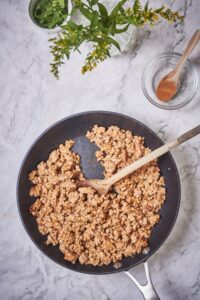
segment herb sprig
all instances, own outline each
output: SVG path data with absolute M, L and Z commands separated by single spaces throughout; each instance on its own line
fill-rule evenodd
M 85 60 L 85 64 L 82 68 L 82 73 L 89 71 L 96 67 L 98 63 L 110 56 L 110 49 L 113 44 L 120 52 L 120 46 L 114 37 L 117 35 L 127 31 L 130 25 L 140 27 L 146 24 L 155 25 L 160 19 L 164 19 L 170 22 L 182 21 L 183 17 L 177 11 L 173 11 L 169 8 L 163 6 L 157 9 L 153 9 L 149 7 L 148 3 L 144 6 L 142 6 L 140 0 L 135 0 L 132 7 L 126 8 L 124 6 L 127 0 L 121 0 L 113 9 L 110 14 L 104 5 L 98 0 L 75 0 L 75 5 L 73 11 L 79 11 L 88 21 L 88 25 L 78 24 L 71 20 L 65 25 L 61 26 L 63 31 L 56 37 L 49 40 L 53 43 L 50 47 L 53 57 L 53 61 L 51 64 L 51 71 L 57 79 L 59 75 L 59 68 L 64 62 L 65 56 L 69 61 L 71 53 L 75 51 L 80 51 L 80 46 L 85 42 L 93 42 L 93 50 L 88 55 Z
M 42 27 L 51 29 L 56 27 L 57 26 L 62 24 L 65 20 L 67 16 L 67 9 L 65 4 L 65 0 L 39 0 L 36 4 L 33 16 L 37 23 L 42 26 Z

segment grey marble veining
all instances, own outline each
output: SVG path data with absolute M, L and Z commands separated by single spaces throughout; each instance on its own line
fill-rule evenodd
M 1 0 L 0 5 L 0 162 L 0 237 L 0 300 L 44 300 L 48 299 L 63 300 L 116 300 L 143 299 L 132 282 L 124 273 L 106 276 L 92 276 L 79 274 L 60 267 L 44 256 L 33 244 L 23 228 L 18 215 L 15 195 L 17 176 L 21 162 L 29 146 L 38 135 L 51 124 L 66 116 L 82 111 L 93 110 L 108 110 L 120 112 L 134 117 L 150 126 L 165 142 L 200 122 L 200 97 L 199 92 L 191 104 L 177 111 L 164 111 L 153 106 L 145 99 L 141 89 L 141 75 L 145 62 L 159 52 L 168 51 L 181 51 L 187 40 L 199 25 L 200 1 L 188 0 L 166 1 L 167 4 L 181 10 L 185 17 L 184 23 L 176 25 L 169 25 L 164 21 L 153 29 L 145 28 L 142 32 L 137 46 L 131 53 L 109 59 L 92 72 L 83 76 L 80 71 L 83 60 L 82 56 L 74 55 L 68 63 L 61 69 L 60 81 L 56 81 L 49 72 L 49 66 L 50 58 L 48 46 L 48 35 L 34 26 L 30 21 L 27 13 L 28 1 L 22 0 Z M 173 155 L 180 173 L 182 189 L 182 198 L 180 211 L 177 222 L 171 234 L 160 250 L 151 258 L 150 263 L 153 281 L 160 297 L 165 300 L 195 300 L 200 299 L 200 165 L 200 138 L 196 138 L 173 151 Z M 199 46 L 190 58 L 199 68 L 200 64 Z M 133 271 L 139 279 L 143 280 L 143 271 L 141 265 Z M 161 1 L 154 1 L 156 6 Z

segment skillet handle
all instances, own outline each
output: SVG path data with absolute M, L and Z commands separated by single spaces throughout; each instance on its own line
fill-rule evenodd
M 136 279 L 129 271 L 125 271 L 125 273 L 135 284 L 143 295 L 144 299 L 147 300 L 160 300 L 160 299 L 155 290 L 152 282 L 149 270 L 148 262 L 147 260 L 144 264 L 145 273 L 147 281 L 148 282 L 144 285 L 141 285 Z

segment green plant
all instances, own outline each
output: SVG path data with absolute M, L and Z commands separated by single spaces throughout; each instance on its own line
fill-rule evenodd
M 36 5 L 34 11 L 33 16 L 37 23 L 41 25 L 43 27 L 51 29 L 57 27 L 55 26 L 60 25 L 63 23 L 67 16 L 67 8 L 65 2 L 65 0 L 39 0 Z
M 50 47 L 53 58 L 53 63 L 51 63 L 51 71 L 58 79 L 59 72 L 59 68 L 64 62 L 65 56 L 68 60 L 72 52 L 77 51 L 81 52 L 79 49 L 82 43 L 87 42 L 92 42 L 94 49 L 88 55 L 85 60 L 85 64 L 82 68 L 82 73 L 92 70 L 100 62 L 110 56 L 110 49 L 113 44 L 120 52 L 120 47 L 115 38 L 116 35 L 127 31 L 128 27 L 132 25 L 140 27 L 146 24 L 155 25 L 160 19 L 164 19 L 170 22 L 182 21 L 183 17 L 176 11 L 174 12 L 170 9 L 163 6 L 157 9 L 149 8 L 148 2 L 143 8 L 139 0 L 135 0 L 133 6 L 128 8 L 124 8 L 124 4 L 128 1 L 124 0 L 119 1 L 110 14 L 108 12 L 105 6 L 98 0 L 75 0 L 75 5 L 73 11 L 78 10 L 88 21 L 88 25 L 77 24 L 71 20 L 65 25 L 61 26 L 63 31 L 56 37 L 49 40 L 53 43 Z

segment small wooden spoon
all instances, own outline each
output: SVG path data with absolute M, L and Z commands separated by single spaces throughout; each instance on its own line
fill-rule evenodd
M 185 50 L 182 55 L 173 71 L 169 73 L 163 78 L 162 78 L 157 87 L 156 93 L 158 98 L 162 101 L 166 101 L 166 102 L 172 99 L 173 97 L 177 92 L 177 88 L 179 81 L 181 71 L 187 59 L 191 53 L 194 48 L 195 48 L 197 44 L 200 39 L 200 30 L 196 30 L 189 42 Z
M 200 134 L 200 125 L 198 125 L 198 126 L 194 128 L 183 134 L 174 140 L 162 146 L 150 153 L 146 155 L 129 165 L 125 167 L 109 178 L 107 179 L 102 180 L 96 179 L 80 181 L 78 184 L 80 186 L 85 186 L 94 188 L 99 194 L 107 194 L 112 185 L 119 181 L 123 178 L 129 175 L 138 169 L 150 162 L 161 156 L 167 152 L 171 149 L 181 144 L 195 136 L 199 134 Z

